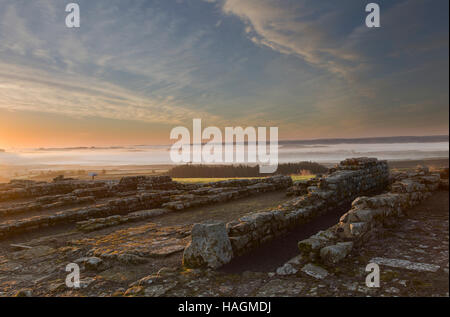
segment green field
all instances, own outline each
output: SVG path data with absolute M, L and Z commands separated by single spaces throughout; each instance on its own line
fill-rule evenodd
M 292 180 L 295 182 L 295 181 L 306 180 L 310 179 L 315 177 L 315 175 L 291 175 Z

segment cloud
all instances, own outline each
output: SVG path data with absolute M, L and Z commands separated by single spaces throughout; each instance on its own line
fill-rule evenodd
M 442 106 L 442 95 L 449 95 L 445 83 L 433 86 L 424 79 L 434 73 L 445 81 L 448 63 L 448 14 L 444 7 L 448 4 L 422 0 L 406 0 L 393 3 L 384 1 L 380 2 L 382 10 L 382 27 L 378 29 L 370 29 L 365 26 L 365 4 L 357 1 L 344 1 L 328 2 L 305 0 L 224 0 L 218 5 L 225 15 L 238 17 L 244 24 L 247 38 L 257 45 L 268 48 L 283 55 L 294 56 L 319 70 L 324 70 L 336 78 L 324 76 L 316 85 L 323 87 L 323 91 L 313 104 L 318 118 L 334 118 L 334 122 L 367 121 L 370 114 L 376 114 L 381 123 L 383 115 L 389 118 L 390 110 L 387 105 L 393 105 L 400 100 L 405 102 L 411 98 L 423 98 L 424 93 L 436 109 Z M 427 111 L 428 102 L 422 104 L 422 114 Z M 411 69 L 416 69 L 421 64 L 420 71 L 411 73 Z M 438 54 L 433 58 L 426 53 Z
M 204 38 L 206 31 L 198 28 L 194 29 L 184 37 L 177 34 L 184 25 L 181 19 L 170 17 L 162 10 L 144 7 L 145 1 L 137 1 L 127 6 L 120 1 L 96 2 L 81 1 L 82 27 L 77 30 L 64 28 L 64 5 L 49 0 L 25 1 L 0 1 L 0 55 L 4 62 L 0 64 L 0 108 L 53 112 L 77 116 L 96 116 L 108 118 L 177 124 L 186 121 L 186 117 L 202 117 L 217 121 L 217 116 L 197 109 L 184 98 L 182 91 L 208 89 L 194 79 L 193 73 L 200 65 L 200 58 L 195 55 L 195 48 L 208 45 Z
M 432 10 L 434 3 L 424 0 L 406 0 L 393 3 L 382 1 L 382 28 L 377 30 L 367 28 L 364 22 L 366 14 L 364 3 L 353 1 L 326 2 L 310 0 L 223 0 L 220 4 L 222 10 L 225 14 L 239 17 L 246 25 L 246 32 L 249 39 L 257 45 L 265 46 L 283 54 L 293 55 L 297 56 L 311 65 L 319 67 L 353 82 L 358 81 L 360 74 L 376 69 L 378 65 L 382 65 L 384 61 L 380 59 L 380 55 L 387 53 L 396 54 L 388 51 L 392 47 L 398 51 L 407 49 L 413 54 L 423 50 L 436 48 L 449 42 L 443 38 L 448 35 L 448 30 L 437 28 L 429 30 L 430 20 L 439 13 L 439 8 Z M 425 43 L 420 40 L 421 33 L 424 29 L 431 31 Z M 439 30 L 443 30 L 437 41 L 435 35 Z M 443 15 L 440 19 L 446 19 Z M 413 31 L 415 36 L 411 37 Z
M 177 125 L 199 117 L 211 125 L 277 125 L 295 133 L 333 133 L 332 129 L 351 134 L 358 130 L 385 131 L 386 127 L 376 126 L 389 121 L 391 129 L 400 127 L 393 122 L 400 110 L 414 104 L 414 113 L 406 120 L 398 119 L 402 126 L 416 126 L 426 115 L 429 126 L 446 126 L 441 116 L 448 111 L 448 19 L 448 3 L 423 0 L 379 1 L 382 9 L 382 28 L 377 30 L 364 27 L 365 5 L 362 1 L 272 0 L 134 1 L 125 3 L 120 0 L 97 1 L 79 0 L 82 16 L 81 29 L 67 29 L 64 24 L 65 3 L 52 0 L 0 0 L 0 108 L 58 113 L 74 116 L 88 116 L 148 122 L 160 122 Z M 436 114 L 433 118 L 428 115 L 430 107 Z
M 338 6 L 330 6 L 316 5 L 311 1 L 302 0 L 298 1 L 250 0 L 225 0 L 222 4 L 222 9 L 225 14 L 234 15 L 242 19 L 247 25 L 246 31 L 249 37 L 255 44 L 265 46 L 284 54 L 293 54 L 316 66 L 324 68 L 336 74 L 346 76 L 350 71 L 362 67 L 362 57 L 356 52 L 345 48 L 345 38 L 335 35 L 331 30 L 338 28 L 341 21 L 338 17 L 341 13 Z
M 68 76 L 63 74 L 47 73 L 43 71 L 0 64 L 0 108 L 11 110 L 17 110 L 34 111 L 65 114 L 74 117 L 98 117 L 123 120 L 136 120 L 146 122 L 155 122 L 169 124 L 184 124 L 187 117 L 202 117 L 211 120 L 219 120 L 213 115 L 193 110 L 185 109 L 172 104 L 173 97 L 169 96 L 165 98 L 151 99 L 119 86 L 104 82 L 99 83 L 94 80 L 77 76 Z

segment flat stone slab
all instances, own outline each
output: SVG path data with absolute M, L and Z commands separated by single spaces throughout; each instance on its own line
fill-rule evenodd
M 372 258 L 370 262 L 395 268 L 399 268 L 416 271 L 423 272 L 435 272 L 439 270 L 440 266 L 432 264 L 412 262 L 407 260 L 397 259 L 393 259 L 377 257 L 378 258 Z
M 287 262 L 276 270 L 276 274 L 281 275 L 292 275 L 296 274 L 299 270 L 298 269 L 303 259 L 303 255 L 298 255 Z
M 186 244 L 173 244 L 175 245 L 170 245 L 151 251 L 149 255 L 151 257 L 166 257 L 171 255 L 177 253 L 184 251 Z
M 47 256 L 56 252 L 56 250 L 48 246 L 37 246 L 30 249 L 26 249 L 21 251 L 17 251 L 10 254 L 12 259 L 21 260 L 29 260 Z
M 323 279 L 328 276 L 328 271 L 320 267 L 313 264 L 309 263 L 302 268 L 301 271 L 310 276 L 317 279 Z

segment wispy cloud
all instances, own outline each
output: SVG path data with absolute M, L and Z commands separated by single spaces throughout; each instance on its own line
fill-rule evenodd
M 282 135 L 312 137 L 332 136 L 338 131 L 343 135 L 393 133 L 412 130 L 419 125 L 425 134 L 437 127 L 448 128 L 448 49 L 448 2 L 423 0 L 378 1 L 382 9 L 382 28 L 375 30 L 364 27 L 365 2 L 351 0 L 333 1 L 299 0 L 209 0 L 188 1 L 174 0 L 95 1 L 79 0 L 83 22 L 80 29 L 67 29 L 64 24 L 66 3 L 54 0 L 0 0 L 0 108 L 24 111 L 50 112 L 71 116 L 83 116 L 180 125 L 199 117 L 209 124 L 224 125 L 280 125 Z M 409 105 L 414 105 L 412 113 L 401 119 L 398 109 L 408 109 Z

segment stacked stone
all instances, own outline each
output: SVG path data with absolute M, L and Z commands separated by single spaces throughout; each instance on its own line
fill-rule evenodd
M 363 157 L 359 158 L 350 158 L 340 162 L 335 168 L 338 170 L 357 170 L 364 169 L 375 166 L 379 165 L 380 161 L 379 162 L 377 158 L 372 158 Z
M 287 188 L 292 185 L 292 179 L 287 176 L 275 176 L 262 179 L 247 179 L 231 180 L 227 181 L 210 183 L 203 187 L 190 191 L 186 192 L 181 195 L 171 197 L 171 201 L 162 205 L 163 207 L 171 210 L 178 211 L 193 207 L 213 204 L 228 201 L 261 193 L 273 191 Z M 224 187 L 217 187 L 220 183 Z
M 404 216 L 408 209 L 418 204 L 423 200 L 429 197 L 431 193 L 439 188 L 440 180 L 439 174 L 431 174 L 428 170 L 420 169 L 415 172 L 407 173 L 408 177 L 397 181 L 392 184 L 389 192 L 371 197 L 359 197 L 353 201 L 351 210 L 344 214 L 340 219 L 338 224 L 307 239 L 299 242 L 298 245 L 302 255 L 315 259 L 320 259 L 326 264 L 331 265 L 336 264 L 347 256 L 351 251 L 354 246 L 359 246 L 365 242 L 376 237 L 384 226 L 390 226 L 394 222 L 396 218 Z
M 68 194 L 56 195 L 52 195 L 37 197 L 31 202 L 16 204 L 13 207 L 0 209 L 0 216 L 18 214 L 36 211 L 47 210 L 63 207 L 95 203 L 97 199 L 100 199 L 110 197 L 121 196 L 125 193 L 125 196 L 136 194 L 136 191 L 118 193 L 116 188 L 108 183 L 106 186 L 92 187 L 76 189 Z
M 286 195 L 289 196 L 302 196 L 307 194 L 308 192 L 308 187 L 313 186 L 317 186 L 319 181 L 319 179 L 314 178 L 312 179 L 306 180 L 302 180 L 294 182 L 292 187 L 288 188 L 287 192 L 286 190 Z
M 140 221 L 148 219 L 166 214 L 171 211 L 167 209 L 153 209 L 151 210 L 143 210 L 131 213 L 125 216 L 117 215 L 112 216 L 104 218 L 97 218 L 79 222 L 77 224 L 77 229 L 84 232 L 89 232 L 102 229 L 109 227 L 116 226 L 121 224 L 133 222 Z
M 0 209 L 0 215 L 10 215 L 57 208 L 74 205 L 79 205 L 91 203 L 95 203 L 96 199 L 118 196 L 126 196 L 135 195 L 137 191 L 147 191 L 151 189 L 160 191 L 163 190 L 176 188 L 180 184 L 172 181 L 171 177 L 165 176 L 156 176 L 152 177 L 143 176 L 123 177 L 117 185 L 117 181 L 103 182 L 90 182 L 73 180 L 62 178 L 58 178 L 52 183 L 39 183 L 32 181 L 13 180 L 6 188 L 6 191 L 0 192 L 0 200 L 12 200 L 22 198 L 38 197 L 33 202 L 17 204 L 13 207 Z M 64 193 L 54 195 L 54 193 Z M 70 193 L 64 194 L 66 192 Z
M 138 176 L 122 178 L 118 184 L 110 183 L 102 187 L 88 187 L 91 185 L 73 190 L 71 194 L 39 197 L 36 202 L 29 203 L 4 210 L 0 210 L 0 215 L 49 209 L 79 203 L 94 203 L 97 198 L 113 196 L 118 196 L 122 193 L 125 197 L 111 200 L 105 203 L 89 207 L 67 210 L 51 215 L 38 216 L 31 218 L 0 223 L 0 238 L 8 236 L 19 232 L 58 224 L 82 221 L 80 227 L 88 231 L 130 221 L 135 221 L 155 216 L 159 212 L 150 212 L 154 209 L 165 208 L 164 210 L 181 210 L 191 207 L 222 202 L 259 193 L 286 188 L 292 185 L 291 177 L 284 176 L 278 176 L 257 180 L 256 184 L 253 180 L 249 180 L 248 186 L 217 188 L 217 184 L 197 186 L 186 186 L 172 181 L 170 177 L 163 176 L 153 177 Z M 162 190 L 154 188 L 165 188 L 169 184 L 173 184 L 168 187 L 183 188 L 179 189 Z M 142 187 L 152 185 L 152 190 L 142 190 Z M 142 213 L 127 215 L 138 211 L 143 211 Z M 83 221 L 90 218 L 98 219 L 90 219 L 88 223 Z M 238 183 L 245 184 L 245 180 Z M 66 182 L 70 184 L 75 182 Z
M 99 204 L 93 207 L 78 208 L 59 212 L 53 215 L 38 216 L 21 220 L 8 221 L 0 224 L 0 239 L 16 233 L 37 228 L 50 226 L 65 223 L 70 223 L 91 218 L 110 216 L 116 214 L 125 214 L 136 211 L 153 209 L 161 207 L 162 204 L 169 201 L 172 193 L 171 191 L 162 191 L 159 193 L 143 193 L 130 197 L 115 199 L 103 204 Z
M 0 201 L 4 201 L 29 198 L 52 195 L 68 194 L 77 189 L 81 189 L 92 188 L 101 186 L 105 186 L 108 182 L 89 181 L 91 182 L 83 181 L 66 180 L 50 183 L 22 182 L 12 181 L 11 186 L 6 187 L 6 190 L 0 191 Z
M 38 198 L 33 202 L 17 205 L 13 207 L 0 209 L 0 216 L 6 216 L 38 211 L 46 210 L 63 207 L 70 206 L 95 203 L 95 196 L 78 197 L 73 195 L 61 195 L 56 198 L 49 196 Z
M 163 209 L 145 210 L 131 213 L 123 216 L 118 215 L 102 218 L 90 219 L 86 221 L 77 222 L 77 228 L 82 231 L 93 231 L 113 226 L 124 223 L 138 221 L 155 217 L 174 211 L 179 211 L 191 207 L 216 203 L 239 198 L 260 192 L 261 188 L 252 190 L 247 187 L 232 188 L 234 187 L 217 188 L 208 184 L 196 186 L 194 190 L 184 191 L 179 190 L 170 192 L 170 202 L 162 204 Z M 278 177 L 268 178 L 261 187 L 265 190 L 275 190 L 288 187 L 291 183 L 290 177 Z
M 113 191 L 110 185 L 106 185 L 108 186 L 104 186 L 89 188 L 77 189 L 72 192 L 71 195 L 73 195 L 77 197 L 87 197 L 104 198 L 113 196 L 117 193 Z
M 328 176 L 307 183 L 307 194 L 293 199 L 279 208 L 270 212 L 254 213 L 227 224 L 228 231 L 234 255 L 241 255 L 256 247 L 284 234 L 296 226 L 307 223 L 316 217 L 349 203 L 357 197 L 363 194 L 381 191 L 389 185 L 389 173 L 387 162 L 368 158 L 359 158 L 342 161 Z
M 226 180 L 214 182 L 209 183 L 208 186 L 221 188 L 230 187 L 243 187 L 251 185 L 257 184 L 263 181 L 263 179 L 229 179 L 231 180 Z
M 0 209 L 0 216 L 20 214 L 29 212 L 54 209 L 63 207 L 95 203 L 97 199 L 101 199 L 109 197 L 126 196 L 136 194 L 136 191 L 128 192 L 117 192 L 115 187 L 108 184 L 101 186 L 76 189 L 68 194 L 56 195 L 52 195 L 37 197 L 31 202 L 16 204 L 12 207 Z
M 127 177 L 123 177 L 120 181 L 114 188 L 115 191 L 121 191 L 144 190 L 152 190 L 150 189 L 163 190 L 176 189 L 178 183 L 173 181 L 170 176 L 131 176 Z
M 441 179 L 440 184 L 440 189 L 443 190 L 449 190 L 449 168 L 444 168 L 439 171 Z

